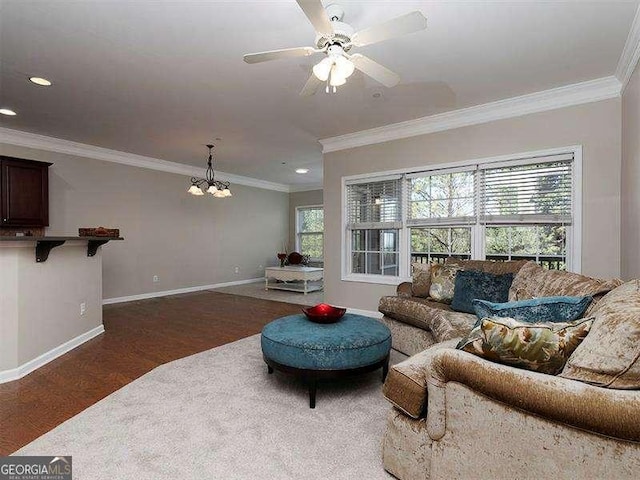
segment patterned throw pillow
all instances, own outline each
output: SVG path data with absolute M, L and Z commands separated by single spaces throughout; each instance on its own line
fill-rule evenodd
M 506 317 L 521 321 L 532 323 L 539 322 L 569 322 L 580 318 L 592 301 L 592 296 L 577 297 L 558 296 L 554 297 L 545 297 L 526 300 L 502 303 L 494 303 L 481 299 L 472 300 L 473 310 L 479 319 L 490 317 Z
M 474 309 L 472 303 L 473 299 L 479 299 L 488 300 L 492 302 L 506 302 L 508 299 L 509 289 L 513 279 L 513 273 L 499 275 L 475 270 L 457 272 L 455 280 L 455 285 L 453 299 L 451 305 L 452 310 L 462 312 L 474 314 Z
M 462 269 L 457 265 L 447 265 L 435 264 L 430 267 L 431 277 L 431 283 L 429 292 L 429 296 L 436 301 L 444 303 L 451 303 L 454 293 L 456 273 Z
M 555 375 L 561 372 L 571 354 L 588 334 L 593 322 L 593 318 L 581 319 L 574 322 L 562 323 L 534 323 L 522 322 L 509 318 L 485 318 L 473 329 L 469 335 L 458 344 L 456 348 L 493 361 L 520 368 Z
M 423 298 L 429 297 L 429 292 L 431 284 L 431 275 L 430 270 L 431 264 L 427 263 L 412 263 L 412 292 L 413 296 Z

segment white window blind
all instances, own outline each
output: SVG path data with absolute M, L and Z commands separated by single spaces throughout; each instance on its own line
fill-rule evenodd
M 553 223 L 570 224 L 572 220 L 572 177 L 573 153 L 532 159 L 527 162 L 508 165 L 492 165 L 480 166 L 480 221 L 487 224 L 530 223 Z
M 439 172 L 410 175 L 407 180 L 408 204 L 407 225 L 412 226 L 425 226 L 471 224 L 476 223 L 475 176 L 475 168 L 474 170 L 458 171 L 445 173 Z
M 393 229 L 402 227 L 401 184 L 401 178 L 395 178 L 347 185 L 347 229 Z

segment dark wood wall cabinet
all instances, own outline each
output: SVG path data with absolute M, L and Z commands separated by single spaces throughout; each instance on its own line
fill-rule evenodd
M 44 227 L 49 225 L 48 174 L 48 168 L 52 163 L 27 160 L 4 156 L 0 156 L 0 227 Z

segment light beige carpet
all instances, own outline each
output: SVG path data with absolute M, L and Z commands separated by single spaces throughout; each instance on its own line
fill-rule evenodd
M 281 374 L 268 375 L 261 356 L 259 334 L 233 343 L 163 365 L 109 396 L 18 451 L 16 455 L 73 455 L 73 480 L 151 479 L 155 480 L 198 479 L 365 479 L 369 480 L 394 478 L 384 472 L 381 461 L 381 441 L 385 426 L 385 418 L 390 406 L 381 395 L 381 371 L 338 384 L 319 386 L 316 410 L 309 409 L 307 391 L 303 385 Z M 392 351 L 392 362 L 400 361 L 402 356 Z
M 251 297 L 281 302 L 314 306 L 324 301 L 324 291 L 319 291 L 311 292 L 305 295 L 303 293 L 278 290 L 265 290 L 263 281 L 247 284 L 239 285 L 214 289 L 213 291 L 217 292 Z

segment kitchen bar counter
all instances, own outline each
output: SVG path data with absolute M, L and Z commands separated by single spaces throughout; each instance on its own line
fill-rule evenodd
M 112 240 L 124 240 L 120 237 L 30 236 L 0 236 L 0 333 L 0 383 L 17 379 L 105 331 L 102 322 L 102 254 L 100 246 Z
M 37 262 L 41 263 L 46 261 L 51 250 L 56 247 L 62 245 L 67 241 L 87 241 L 87 256 L 91 257 L 95 255 L 99 246 L 103 245 L 112 240 L 125 240 L 121 237 L 95 236 L 4 236 L 0 236 L 0 248 L 2 243 L 11 242 L 36 242 L 35 258 Z

